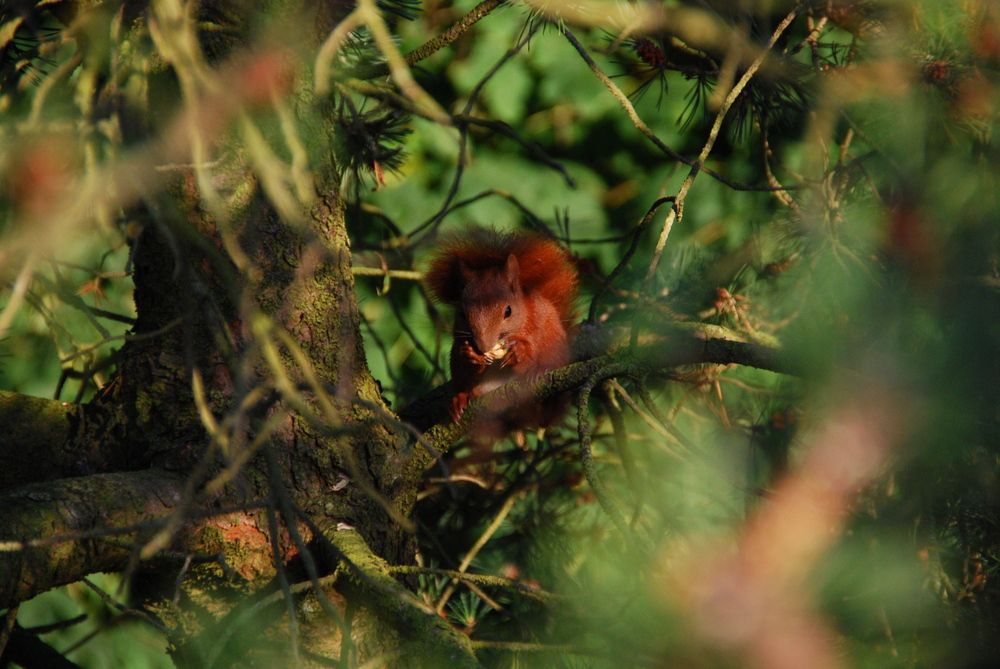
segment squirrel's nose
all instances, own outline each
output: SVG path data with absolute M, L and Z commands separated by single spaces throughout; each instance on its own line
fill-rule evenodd
M 495 342 L 491 342 L 477 337 L 473 339 L 473 344 L 479 354 L 484 354 L 494 348 L 496 344 Z

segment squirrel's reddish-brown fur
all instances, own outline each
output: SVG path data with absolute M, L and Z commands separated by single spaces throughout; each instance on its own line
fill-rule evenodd
M 477 226 L 443 237 L 426 277 L 426 282 L 437 300 L 455 307 L 461 299 L 461 279 L 459 260 L 473 269 L 503 266 L 511 253 L 518 258 L 520 269 L 519 279 L 523 291 L 539 294 L 556 306 L 563 320 L 570 322 L 576 318 L 576 299 L 578 284 L 578 276 L 566 250 L 558 242 L 529 231 L 500 232 L 494 229 Z
M 451 415 L 457 422 L 470 400 L 517 378 L 536 379 L 547 371 L 572 362 L 570 335 L 576 317 L 577 273 L 566 250 L 553 240 L 525 231 L 503 232 L 478 226 L 444 237 L 426 275 L 426 282 L 434 298 L 455 308 L 454 340 L 451 355 L 452 381 L 455 391 L 451 407 Z M 559 420 L 565 411 L 566 398 L 558 398 L 546 403 L 526 402 L 500 415 L 491 415 L 476 422 L 480 435 L 493 438 L 524 427 L 546 427 Z

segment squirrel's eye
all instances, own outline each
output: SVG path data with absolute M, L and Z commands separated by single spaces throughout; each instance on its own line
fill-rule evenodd
M 505 310 L 504 317 L 505 319 L 510 317 L 512 313 L 512 311 L 511 306 L 508 305 Z

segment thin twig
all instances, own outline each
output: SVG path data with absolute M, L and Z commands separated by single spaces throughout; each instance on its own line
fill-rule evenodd
M 297 669 L 301 668 L 302 662 L 299 650 L 299 627 L 295 602 L 290 587 L 288 576 L 282 556 L 279 543 L 279 529 L 276 509 L 283 486 L 273 454 L 266 444 L 263 451 L 271 457 L 266 457 L 270 492 L 266 512 L 270 546 L 278 584 L 283 596 L 288 617 L 289 644 L 293 663 Z M 286 517 L 286 528 L 295 524 L 295 519 Z M 316 595 L 321 597 L 321 589 L 314 584 Z M 225 646 L 216 645 L 220 650 Z M 212 666 L 212 662 L 207 662 L 207 666 Z
M 404 60 L 408 65 L 412 66 L 429 57 L 444 47 L 452 43 L 473 25 L 502 4 L 506 0 L 484 0 L 461 18 L 443 33 L 404 55 Z M 358 78 L 365 79 L 372 79 L 387 76 L 390 72 L 389 65 L 382 63 L 357 73 Z
M 14 286 L 6 305 L 0 313 L 0 337 L 2 337 L 12 321 L 20 306 L 31 283 L 37 259 L 36 254 L 31 251 L 14 282 Z
M 108 337 L 101 341 L 78 350 L 67 356 L 59 361 L 63 364 L 70 362 L 80 357 L 88 354 L 107 344 L 118 341 L 133 342 L 141 341 L 157 337 L 164 334 L 178 325 L 183 321 L 183 316 L 176 318 L 157 330 L 138 334 L 131 334 L 127 333 L 120 335 Z
M 175 640 L 179 637 L 178 633 L 165 625 L 148 612 L 126 606 L 115 599 L 108 593 L 87 578 L 82 578 L 82 582 L 97 594 L 104 603 L 123 613 L 140 619 L 159 631 L 169 638 Z
M 761 124 L 760 128 L 762 148 L 762 160 L 767 182 L 773 186 L 780 186 L 781 184 L 773 173 L 770 164 L 770 159 L 773 154 L 769 140 L 767 128 L 765 124 Z M 775 197 L 784 205 L 788 207 L 796 213 L 800 213 L 800 209 L 798 205 L 787 190 L 782 189 L 774 191 Z
M 404 565 L 388 567 L 389 573 L 406 574 L 418 574 L 437 575 L 478 584 L 513 589 L 540 600 L 547 600 L 556 599 L 558 595 L 536 587 L 511 579 L 499 576 L 484 574 L 471 574 L 461 571 L 415 566 Z
M 630 408 L 652 429 L 663 438 L 686 448 L 683 442 L 679 439 L 668 429 L 645 411 L 643 411 L 624 388 L 615 380 L 609 381 L 615 391 Z M 662 450 L 672 457 L 683 461 L 683 455 L 663 446 Z
M 580 441 L 580 452 L 581 464 L 586 478 L 599 504 L 619 530 L 625 536 L 630 536 L 629 526 L 597 474 L 591 447 L 592 441 L 592 432 L 588 406 L 591 393 L 596 384 L 617 374 L 612 365 L 603 370 L 600 376 L 594 376 L 589 379 L 581 386 L 577 400 L 578 418 L 578 433 Z
M 801 9 L 800 5 L 787 15 L 777 27 L 769 40 L 766 48 L 762 50 L 737 83 L 732 88 L 721 106 L 708 136 L 699 155 L 677 193 L 675 203 L 665 222 L 639 294 L 647 295 L 664 250 L 672 225 L 681 219 L 686 196 L 712 149 L 721 129 L 724 118 L 738 97 L 755 74 L 780 36 L 791 23 Z
M 458 571 L 464 574 L 474 558 L 499 528 L 509 513 L 516 499 L 516 495 L 510 495 L 496 515 L 493 520 L 466 555 L 460 564 Z M 448 587 L 442 595 L 435 606 L 435 610 L 439 615 L 442 611 L 456 588 L 458 580 L 454 577 Z
M 14 604 L 8 608 L 4 615 L 3 626 L 0 630 L 0 656 L 2 656 L 16 623 L 16 619 L 19 611 L 19 604 Z
M 632 234 L 632 242 L 619 263 L 595 292 L 589 311 L 587 322 L 595 323 L 597 305 L 599 300 L 625 268 L 635 252 L 642 234 L 649 226 L 655 213 L 661 205 L 667 202 L 674 202 L 675 198 L 671 196 L 661 198 L 655 201 Z
M 488 189 L 468 198 L 452 204 L 442 211 L 436 213 L 417 227 L 418 231 L 433 222 L 435 217 L 444 218 L 451 213 L 459 209 L 486 197 L 493 195 L 503 198 L 512 204 L 527 218 L 533 223 L 540 223 L 540 219 L 513 195 L 506 191 L 501 189 Z
M 508 124 L 503 121 L 479 118 L 465 114 L 455 116 L 454 120 L 457 125 L 461 123 L 485 128 L 510 139 L 521 145 L 532 159 L 560 173 L 567 185 L 571 188 L 576 188 L 577 183 L 564 165 L 551 157 L 536 143 L 523 138 Z
M 385 57 L 393 78 L 403 93 L 417 104 L 422 106 L 428 111 L 435 121 L 443 125 L 451 125 L 451 117 L 414 79 L 408 64 L 400 53 L 386 24 L 374 0 L 358 0 L 358 16 L 368 27 L 379 49 Z
M 770 186 L 762 187 L 748 186 L 731 180 L 701 164 L 696 160 L 685 157 L 664 144 L 649 128 L 639 116 L 628 97 L 621 90 L 598 66 L 590 56 L 586 49 L 567 28 L 563 27 L 562 31 L 567 40 L 571 43 L 593 72 L 619 102 L 622 106 L 637 129 L 644 135 L 659 149 L 671 158 L 686 165 L 694 166 L 734 190 L 745 191 L 766 192 L 775 189 Z
M 640 473 L 637 469 L 629 447 L 627 429 L 621 409 L 616 400 L 615 393 L 615 386 L 621 387 L 612 378 L 601 384 L 604 395 L 606 411 L 611 421 L 617 450 L 628 484 L 633 496 L 635 503 L 630 526 L 634 527 L 643 506 L 645 494 L 645 486 Z
M 360 22 L 358 9 L 355 9 L 342 20 L 324 41 L 317 53 L 314 68 L 314 87 L 317 94 L 321 96 L 326 95 L 330 92 L 330 86 L 332 63 L 336 54 Z
M 468 123 L 464 123 L 459 126 L 459 153 L 454 176 L 442 207 L 429 219 L 410 232 L 411 237 L 420 234 L 425 228 L 430 228 L 428 235 L 432 234 L 457 194 L 464 171 L 468 139 Z M 505 64 L 526 46 L 540 27 L 540 23 L 532 26 L 513 47 L 508 50 L 482 77 L 470 93 L 462 112 L 461 116 L 468 117 L 477 101 L 483 88 L 500 69 Z M 417 240 L 417 245 L 423 240 Z
M 384 269 L 372 267 L 365 267 L 353 266 L 351 271 L 354 275 L 365 276 L 385 277 L 416 281 L 421 281 L 423 278 L 423 272 L 411 270 L 398 270 Z
M 634 380 L 636 387 L 636 391 L 647 410 L 663 429 L 665 429 L 675 441 L 690 452 L 696 452 L 697 450 L 694 444 L 662 413 L 650 394 L 646 384 L 645 378 L 639 378 Z

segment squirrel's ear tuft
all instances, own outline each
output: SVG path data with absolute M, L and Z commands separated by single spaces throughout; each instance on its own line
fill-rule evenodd
M 470 267 L 466 261 L 461 258 L 458 258 L 458 268 L 463 284 L 463 285 L 473 281 L 477 276 L 476 270 Z
M 518 284 L 519 270 L 519 265 L 517 257 L 512 253 L 508 255 L 508 257 L 503 272 L 503 276 L 506 283 L 510 285 L 512 289 L 516 289 Z

